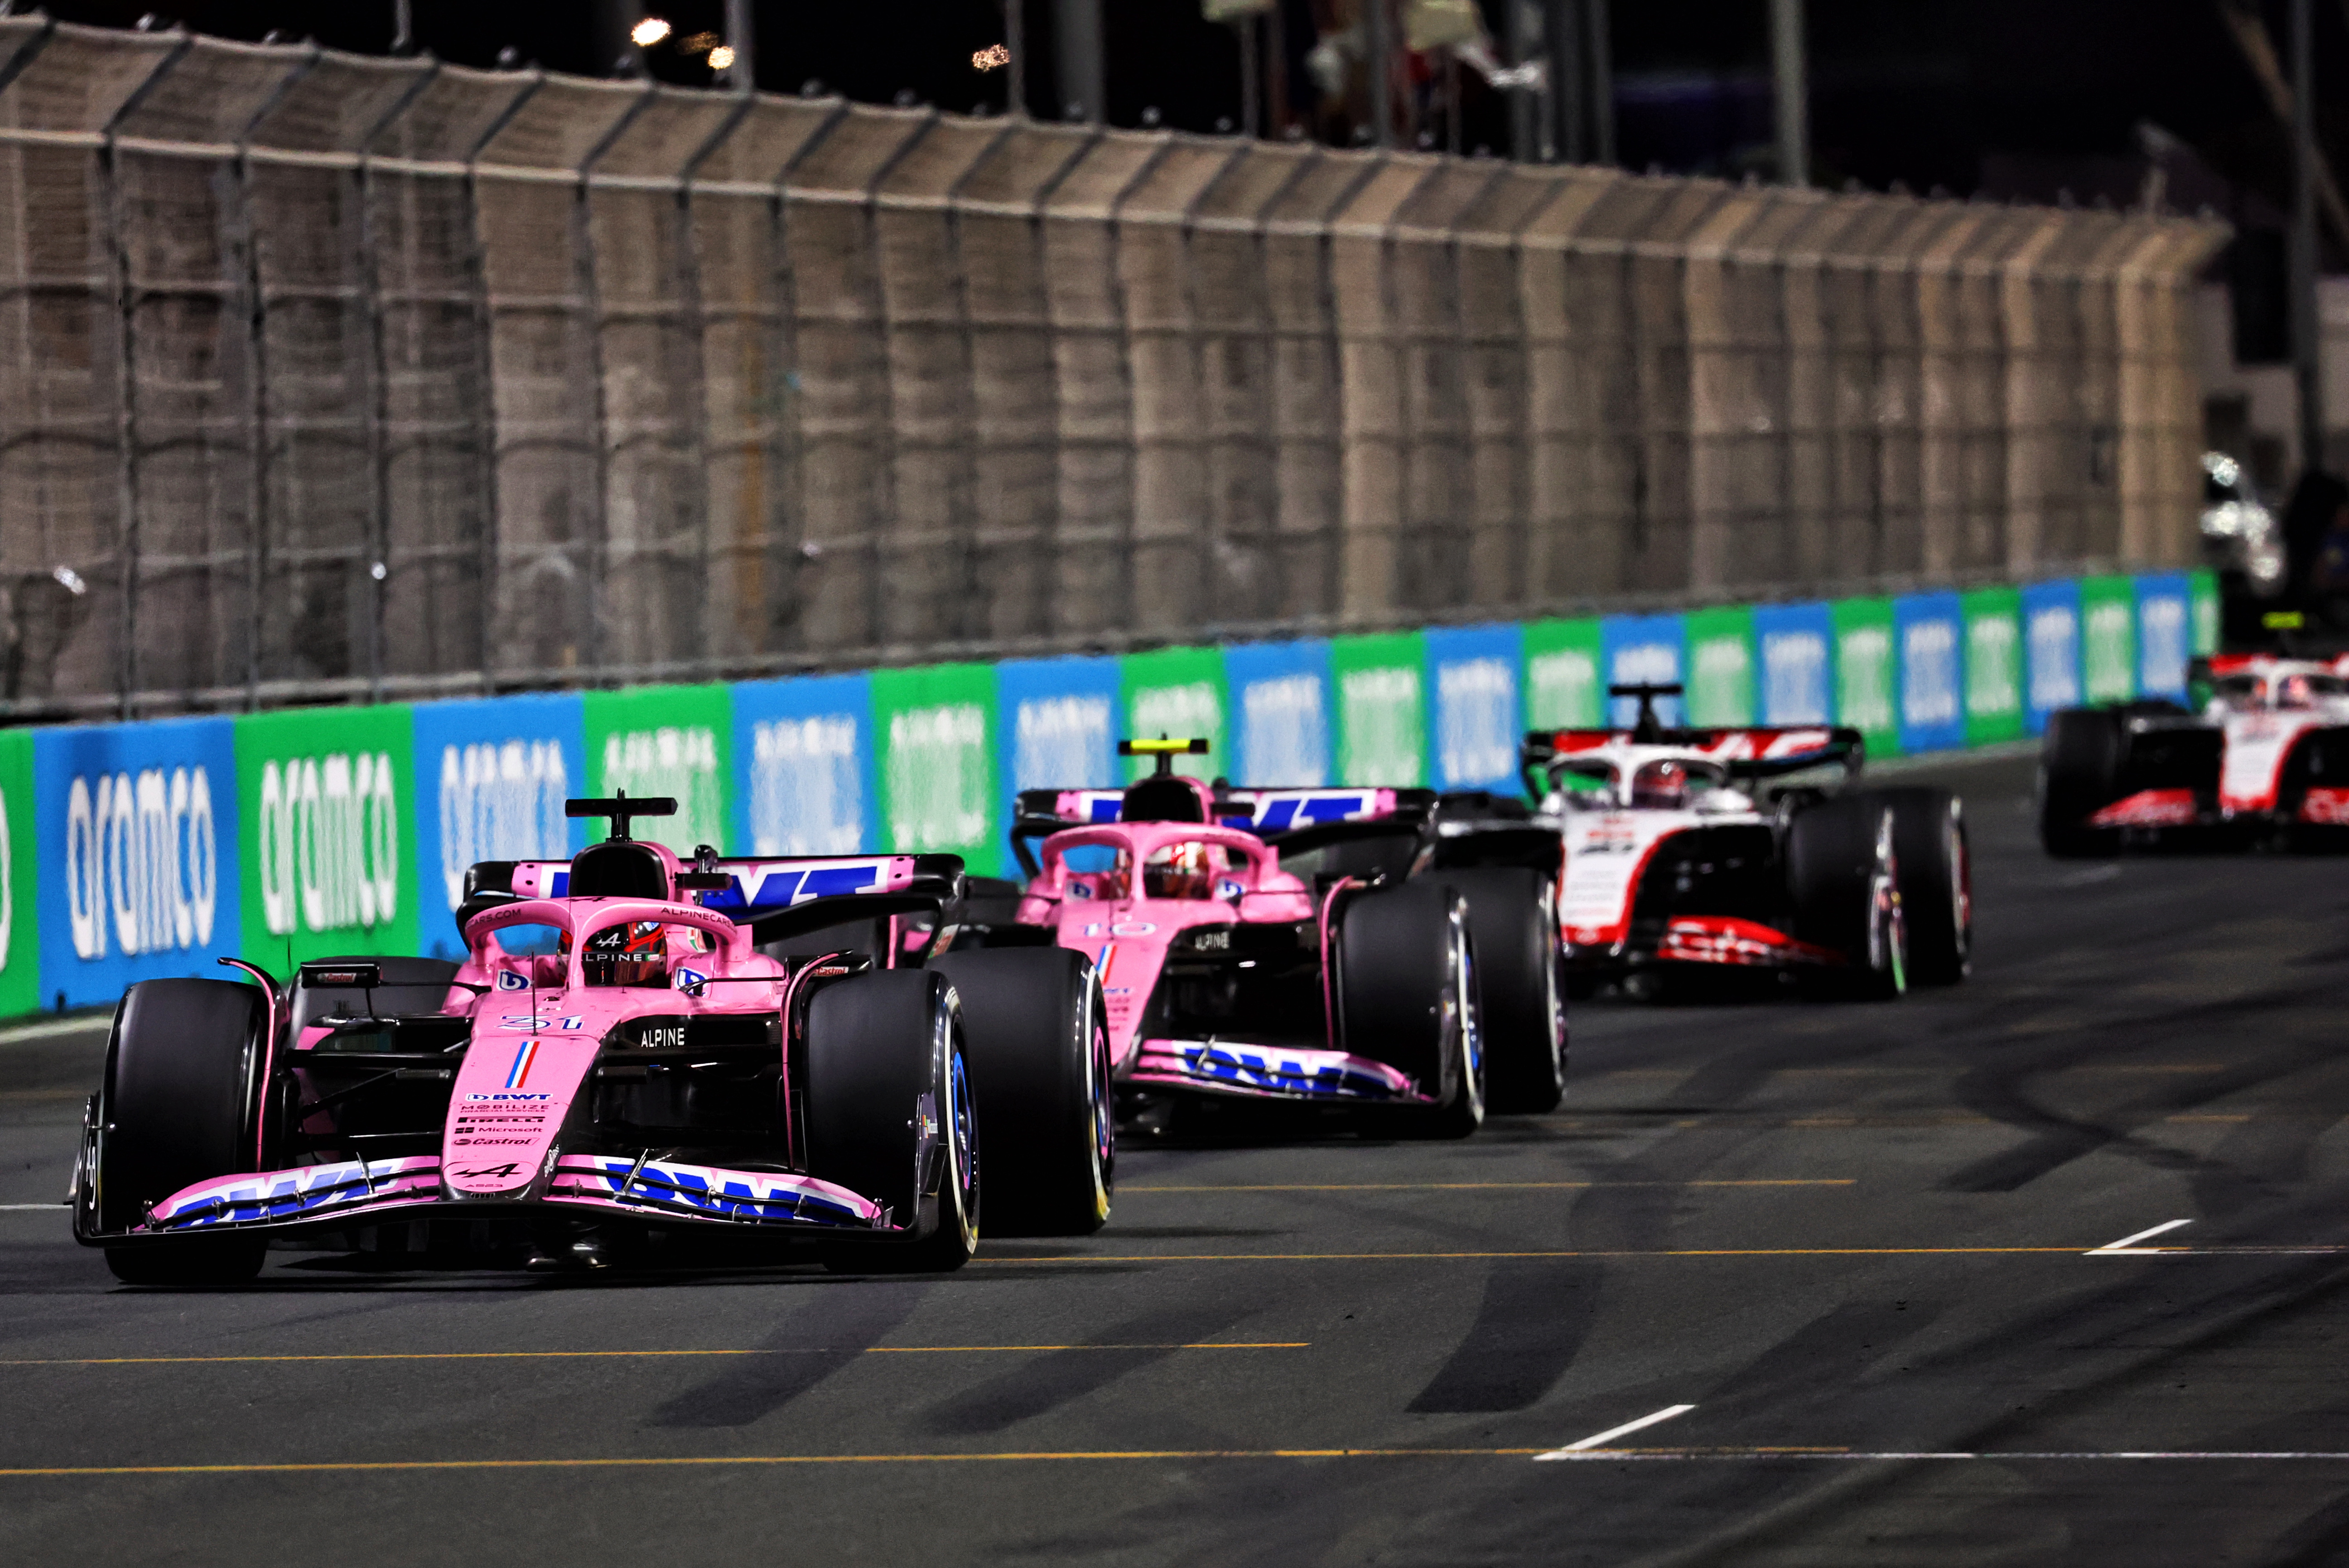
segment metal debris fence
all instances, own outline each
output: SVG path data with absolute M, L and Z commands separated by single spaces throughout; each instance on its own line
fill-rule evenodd
M 1785 595 L 2185 560 L 2191 543 L 2200 420 L 2185 288 L 2225 232 L 2178 219 L 1745 187 L 1596 171 L 992 120 L 98 29 L 0 17 L 0 714 L 58 718 L 681 678 Z

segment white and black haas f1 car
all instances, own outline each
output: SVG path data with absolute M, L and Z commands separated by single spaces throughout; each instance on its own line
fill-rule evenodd
M 2160 700 L 2054 712 L 2044 734 L 2039 778 L 2041 841 L 2050 854 L 2066 857 L 2111 855 L 2129 845 L 2180 840 L 2241 846 L 2265 840 L 2308 850 L 2349 846 L 2349 655 L 2333 661 L 2240 653 L 2196 660 L 2189 668 L 2189 688 L 2205 693 L 2199 710 Z
M 570 860 L 475 865 L 457 919 L 467 948 L 462 963 L 388 956 L 305 962 L 285 984 L 238 960 L 252 983 L 186 979 L 136 983 L 120 1002 L 75 1171 L 73 1230 L 131 1283 L 225 1282 L 253 1275 L 273 1237 L 331 1231 L 357 1245 L 393 1232 L 452 1262 L 471 1262 L 483 1235 L 507 1234 L 545 1268 L 608 1263 L 659 1232 L 804 1237 L 834 1269 L 949 1271 L 969 1258 L 979 1234 L 1085 1234 L 1108 1218 L 1114 1158 L 1105 1007 L 1085 956 L 1067 951 L 940 953 L 964 878 L 952 855 L 730 859 L 704 846 L 688 859 L 627 835 L 630 817 L 673 814 L 672 801 L 570 801 L 570 815 L 611 816 L 616 832 Z
M 1557 904 L 1567 973 L 1577 995 L 1609 981 L 1630 981 L 1635 992 L 1725 971 L 1777 971 L 1812 995 L 1891 999 L 1915 984 L 1955 984 L 1971 971 L 1971 910 L 1968 840 L 1961 800 L 1949 790 L 1928 786 L 1860 787 L 1865 743 L 1857 730 L 1827 727 L 1667 728 L 1657 721 L 1654 700 L 1680 693 L 1676 684 L 1613 687 L 1640 704 L 1633 728 L 1531 732 L 1525 742 L 1522 764 L 1541 820 L 1562 829 L 1567 851 Z

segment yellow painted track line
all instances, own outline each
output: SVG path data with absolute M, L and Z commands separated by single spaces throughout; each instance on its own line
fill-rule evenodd
M 711 1357 L 842 1354 L 906 1355 L 1086 1351 L 1260 1350 L 1309 1347 L 1310 1342 L 1206 1343 L 873 1346 L 839 1350 L 823 1347 L 472 1352 L 469 1353 L 390 1353 L 0 1359 L 0 1366 L 104 1366 L 450 1361 L 607 1358 Z
M 1605 1188 L 1747 1188 L 1848 1187 L 1856 1184 L 1856 1179 L 1812 1179 L 1703 1180 L 1691 1181 L 1538 1181 L 1516 1182 L 1309 1184 L 1238 1185 L 1231 1184 L 1121 1186 L 1117 1196 L 1143 1193 L 1187 1192 L 1232 1192 L 1573 1189 Z
M 2079 1256 L 2090 1249 L 2073 1246 L 1981 1246 L 1977 1247 L 1879 1247 L 1775 1249 L 1592 1250 L 1489 1251 L 1464 1251 L 1195 1254 L 1143 1254 L 981 1257 L 971 1260 L 973 1265 L 1204 1262 L 1427 1261 L 1556 1258 L 1720 1258 L 2050 1254 Z M 2147 1252 L 2190 1250 L 2182 1249 L 2145 1249 Z

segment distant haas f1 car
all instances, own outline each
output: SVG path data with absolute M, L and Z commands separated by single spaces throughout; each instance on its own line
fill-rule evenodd
M 1224 792 L 1171 771 L 1174 755 L 1206 751 L 1204 741 L 1122 742 L 1125 754 L 1155 754 L 1157 771 L 1123 790 L 1024 791 L 1013 842 L 1030 880 L 1008 893 L 1011 908 L 986 939 L 994 944 L 1052 944 L 1090 957 L 1104 986 L 1121 1108 L 1144 1117 L 1202 1098 L 1313 1105 L 1380 1118 L 1398 1131 L 1454 1137 L 1473 1132 L 1485 1115 L 1486 1064 L 1481 1023 L 1479 960 L 1465 898 L 1448 883 L 1340 875 L 1302 878 L 1285 867 L 1282 852 L 1249 826 L 1260 809 L 1285 821 L 1338 822 L 1394 811 L 1394 791 Z
M 2043 740 L 2038 805 L 2043 845 L 2055 857 L 2087 857 L 2116 853 L 2127 843 L 2190 834 L 2238 841 L 2276 837 L 2302 847 L 2333 846 L 2349 836 L 2349 655 L 2331 662 L 2261 654 L 2217 656 L 2189 667 L 2189 685 L 2209 692 L 2199 711 L 2163 700 L 2051 714 Z
M 1557 907 L 1568 975 L 1578 993 L 1607 980 L 1749 969 L 1780 970 L 1816 994 L 1894 998 L 1913 983 L 1954 984 L 1971 969 L 1971 907 L 1967 836 L 1961 803 L 1949 790 L 1929 787 L 1858 788 L 1865 747 L 1857 731 L 1826 727 L 1707 729 L 1665 728 L 1656 719 L 1654 699 L 1680 693 L 1676 684 L 1613 687 L 1640 704 L 1632 729 L 1538 732 L 1526 736 L 1522 761 L 1541 819 L 1565 834 L 1565 867 Z M 1843 776 L 1826 784 L 1786 783 L 1763 799 L 1762 782 L 1833 768 Z
M 75 1170 L 73 1229 L 133 1283 L 232 1280 L 253 1275 L 273 1234 L 424 1220 L 518 1220 L 544 1262 L 593 1262 L 652 1225 L 815 1238 L 829 1266 L 861 1271 L 956 1269 L 971 1254 L 983 1216 L 991 1233 L 1083 1234 L 1107 1219 L 1114 1159 L 1106 1018 L 1090 963 L 1074 951 L 931 953 L 963 879 L 954 856 L 724 860 L 706 846 L 688 864 L 665 846 L 629 838 L 630 817 L 672 814 L 669 800 L 572 800 L 569 815 L 612 817 L 613 836 L 567 861 L 475 865 L 458 919 L 468 950 L 462 964 L 390 957 L 305 962 L 284 989 L 257 967 L 235 961 L 256 983 L 165 979 L 132 985 L 120 1004 Z

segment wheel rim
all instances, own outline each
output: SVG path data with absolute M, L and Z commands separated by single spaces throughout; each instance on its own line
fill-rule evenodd
M 1113 1189 L 1115 1147 L 1113 1090 L 1112 1085 L 1108 1035 L 1100 991 L 1096 985 L 1088 1002 L 1090 1033 L 1088 1069 L 1094 1218 L 1104 1221 L 1109 1215 Z
M 975 1106 L 973 1103 L 958 1027 L 950 1027 L 947 1054 L 949 1127 L 947 1147 L 950 1167 L 944 1188 L 952 1191 L 955 1217 L 966 1251 L 975 1251 L 978 1227 L 978 1181 Z
M 1484 1046 L 1473 965 L 1473 953 L 1461 923 L 1455 919 L 1454 929 L 1454 998 L 1460 1045 L 1461 1068 L 1464 1077 L 1464 1096 L 1470 1109 L 1471 1120 L 1481 1122 L 1484 1115 L 1485 1096 Z

